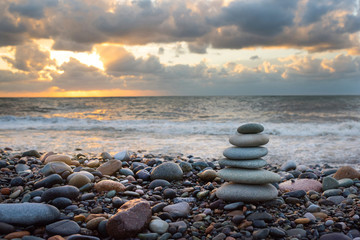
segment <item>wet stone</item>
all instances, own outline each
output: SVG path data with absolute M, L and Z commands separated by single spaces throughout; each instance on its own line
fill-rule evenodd
M 63 220 L 47 225 L 46 227 L 46 231 L 51 235 L 55 235 L 68 236 L 74 234 L 76 234 L 80 232 L 80 227 L 76 222 L 69 220 Z

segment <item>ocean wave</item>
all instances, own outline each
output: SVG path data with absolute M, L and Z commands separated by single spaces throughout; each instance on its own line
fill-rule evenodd
M 0 130 L 52 130 L 67 131 L 69 130 L 80 131 L 84 130 L 89 131 L 97 131 L 95 130 L 108 131 L 139 132 L 143 133 L 170 134 L 184 135 L 188 134 L 215 135 L 226 135 L 233 134 L 238 126 L 243 123 L 235 121 L 220 122 L 210 121 L 180 121 L 158 120 L 104 120 L 86 119 L 55 117 L 51 118 L 41 117 L 19 117 L 8 115 L 6 116 L 0 116 Z M 262 123 L 265 127 L 265 133 L 270 135 L 289 136 L 325 136 L 329 135 L 336 136 L 360 136 L 360 122 L 352 121 L 346 121 L 341 123 L 285 123 L 278 123 L 266 122 Z

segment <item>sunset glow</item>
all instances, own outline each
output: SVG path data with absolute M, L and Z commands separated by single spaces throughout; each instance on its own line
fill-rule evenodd
M 13 96 L 34 97 L 54 96 L 59 97 L 90 96 L 137 96 L 160 95 L 229 95 L 356 94 L 360 93 L 360 76 L 359 37 L 360 25 L 359 4 L 357 0 L 349 0 L 344 2 L 299 0 L 290 2 L 284 1 L 245 0 L 201 1 L 120 1 L 104 0 L 91 2 L 82 0 L 66 1 L 5 0 L 0 3 L 0 45 L 0 96 L 5 97 Z M 322 89 L 321 93 L 313 89 Z

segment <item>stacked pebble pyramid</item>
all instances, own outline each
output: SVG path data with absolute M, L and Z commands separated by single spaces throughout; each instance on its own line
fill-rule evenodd
M 264 134 L 259 134 L 265 129 L 261 124 L 253 123 L 248 123 L 240 126 L 237 130 L 238 133 L 230 138 L 229 142 L 235 146 L 224 149 L 223 155 L 227 158 L 219 160 L 220 165 L 227 167 L 218 172 L 218 176 L 226 181 L 230 181 L 220 187 L 216 192 L 217 197 L 226 201 L 235 202 L 239 201 L 248 202 L 268 201 L 277 197 L 278 191 L 271 183 L 279 182 L 281 177 L 277 174 L 260 168 L 267 164 L 266 160 L 260 159 L 268 153 L 267 148 L 260 146 L 267 144 L 269 140 L 268 136 Z

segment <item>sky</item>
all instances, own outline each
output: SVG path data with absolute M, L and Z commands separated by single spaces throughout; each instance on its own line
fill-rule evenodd
M 0 0 L 0 97 L 57 97 L 126 96 L 198 95 L 360 95 L 360 25 L 359 0 L 166 0 Z

